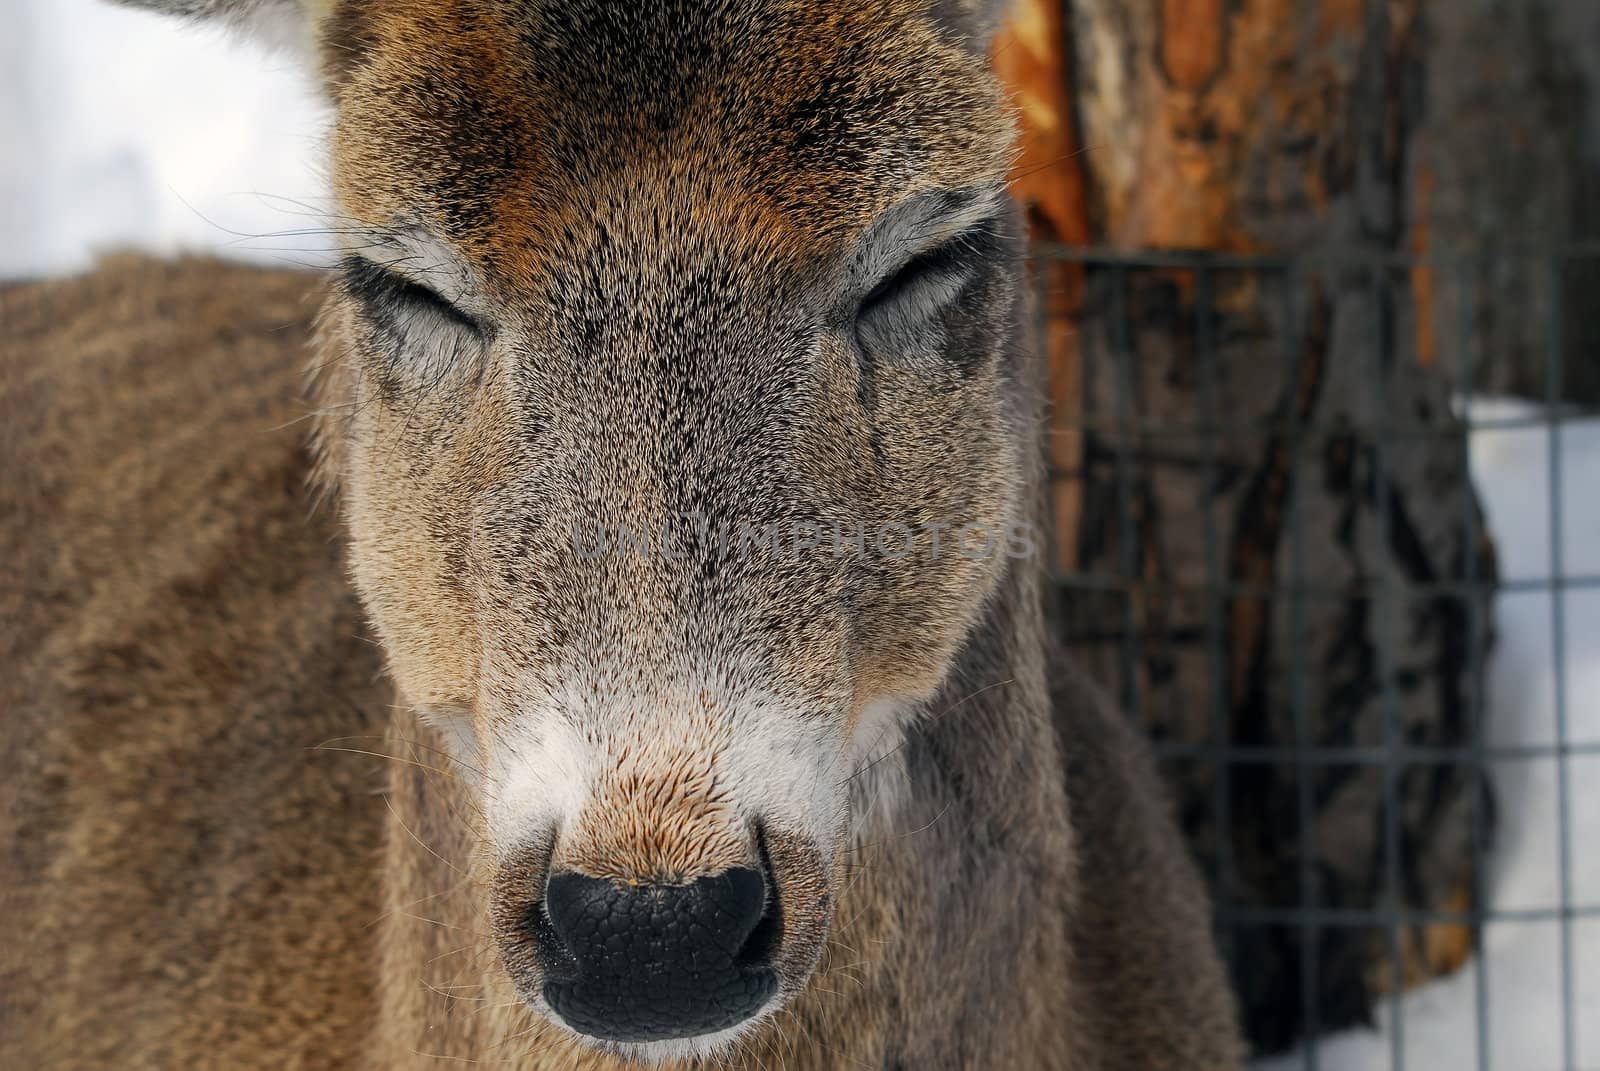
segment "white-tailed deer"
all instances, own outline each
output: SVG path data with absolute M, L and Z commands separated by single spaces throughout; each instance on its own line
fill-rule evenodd
M 1203 894 L 1136 736 L 1067 670 L 1049 670 L 1030 526 L 1039 489 L 1038 370 L 1021 344 L 1019 224 L 1004 192 L 1012 126 L 984 56 L 993 12 L 980 0 L 173 0 L 146 5 L 273 27 L 317 61 L 336 115 L 330 157 L 345 259 L 328 280 L 206 263 L 113 262 L 86 279 L 3 294 L 4 747 L 0 1063 L 7 1067 L 508 1067 L 601 1070 L 640 1060 L 687 1067 L 1139 1071 L 1236 1067 L 1240 1053 Z M 309 338 L 306 295 L 321 286 L 314 354 L 315 464 L 301 448 L 292 373 Z M 338 505 L 308 513 L 304 476 Z

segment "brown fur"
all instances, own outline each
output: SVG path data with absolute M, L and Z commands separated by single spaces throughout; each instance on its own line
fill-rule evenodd
M 538 1068 L 608 1068 L 613 1062 L 551 1037 L 514 1000 L 483 931 L 482 905 L 463 876 L 475 857 L 471 807 L 427 731 L 396 707 L 387 745 L 378 739 L 392 711 L 324 515 L 309 511 L 294 384 L 311 307 L 309 278 L 194 261 L 172 265 L 129 257 L 75 282 L 19 287 L 0 295 L 4 484 L 4 770 L 0 780 L 6 856 L 0 872 L 0 1067 L 439 1067 L 438 1055 Z M 823 970 L 806 1004 L 749 1054 L 749 1067 L 1207 1068 L 1235 1065 L 1230 1019 L 1205 936 L 1205 907 L 1138 744 L 1072 674 L 1055 685 L 1074 811 L 1075 868 L 1063 832 L 1034 830 L 1022 784 L 1055 777 L 1052 741 L 1007 741 L 988 762 L 1013 765 L 1001 790 L 1016 798 L 1010 833 L 1042 838 L 1036 864 L 1070 905 L 1069 922 L 1006 935 L 998 955 L 974 937 L 968 970 L 1021 970 L 1028 979 L 983 1002 L 918 964 L 916 932 L 949 923 L 952 906 L 929 900 L 959 824 L 920 813 L 904 833 L 862 851 Z M 965 1023 L 974 1015 L 1040 1023 L 1050 1048 L 1005 1053 L 987 1028 L 908 1035 L 903 1008 L 921 1003 L 923 1025 Z M 971 748 L 966 725 L 996 714 L 980 696 L 943 719 L 949 748 Z M 386 773 L 358 753 L 396 755 Z
M 74 282 L 19 287 L 0 295 L 0 565 L 0 714 L 5 732 L 0 789 L 0 1067 L 353 1066 L 375 993 L 373 929 L 382 889 L 375 863 L 383 825 L 378 761 L 317 747 L 372 748 L 389 701 L 327 516 L 309 516 L 296 381 L 310 314 L 307 277 L 194 262 L 178 265 L 128 258 Z
M 1038 484 L 1035 364 L 1017 350 L 1015 219 L 996 215 L 973 241 L 982 256 L 929 335 L 852 338 L 816 301 L 882 273 L 856 262 L 886 217 L 917 203 L 933 215 L 899 241 L 938 229 L 952 192 L 999 183 L 1009 155 L 1008 116 L 981 59 L 985 8 L 962 3 L 798 4 L 345 0 L 314 20 L 337 113 L 332 170 L 353 249 L 440 289 L 461 312 L 373 288 L 357 262 L 327 287 L 314 376 L 320 481 L 341 509 L 351 585 L 325 511 L 307 515 L 290 374 L 306 338 L 309 279 L 213 266 L 112 265 L 85 281 L 0 295 L 14 486 L 3 487 L 16 610 L 3 841 L 20 862 L 0 878 L 10 927 L 0 1059 L 80 1067 L 191 1064 L 407 1067 L 452 1060 L 599 1071 L 620 1065 L 536 1012 L 541 972 L 521 922 L 556 869 L 632 882 L 685 881 L 765 856 L 779 901 L 782 1008 L 704 1066 L 902 1069 L 1018 1067 L 1096 1071 L 1234 1067 L 1239 1053 L 1201 891 L 1137 741 L 1076 678 L 1047 679 L 1036 561 L 944 553 L 918 539 L 907 554 L 573 555 L 566 520 L 662 532 L 688 511 L 718 519 L 977 522 L 994 532 L 1029 516 Z M 905 742 L 852 768 L 866 726 L 888 708 Z M 382 691 L 350 590 L 364 602 L 398 694 Z M 361 756 L 306 750 L 324 742 L 389 758 L 381 783 Z M 815 797 L 802 809 L 772 785 L 792 779 Z

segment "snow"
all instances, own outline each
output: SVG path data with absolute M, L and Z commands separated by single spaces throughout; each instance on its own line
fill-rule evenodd
M 1539 406 L 1499 399 L 1475 401 L 1468 410 L 1473 423 L 1487 425 L 1472 436 L 1471 464 L 1506 581 L 1543 581 L 1553 575 L 1550 432 L 1544 428 L 1495 429 L 1493 425 L 1540 417 Z M 1561 931 L 1557 920 L 1494 922 L 1487 927 L 1482 970 L 1487 1010 L 1488 1068 L 1498 1071 L 1558 1071 L 1566 1066 L 1563 1052 Z M 1489 887 L 1493 911 L 1547 911 L 1561 907 L 1559 780 L 1555 758 L 1496 761 L 1493 773 L 1499 819 Z M 1496 608 L 1498 647 L 1489 671 L 1489 744 L 1494 747 L 1551 746 L 1557 742 L 1557 682 L 1552 595 L 1547 589 L 1501 593 Z M 1398 1015 L 1405 1068 L 1420 1071 L 1478 1069 L 1477 971 L 1471 963 L 1463 971 L 1404 996 Z M 1559 574 L 1570 578 L 1600 576 L 1600 420 L 1586 419 L 1561 423 L 1557 468 L 1563 500 Z M 1567 739 L 1574 744 L 1600 744 L 1600 587 L 1575 586 L 1563 594 Z M 1600 753 L 1568 757 L 1571 903 L 1577 908 L 1600 905 L 1600 809 Z M 1600 922 L 1600 916 L 1573 920 L 1571 960 L 1574 978 L 1575 1069 L 1600 1069 Z M 1323 1040 L 1316 1053 L 1318 1071 L 1388 1071 L 1393 1065 L 1395 1011 L 1387 1005 L 1379 1009 L 1377 1031 L 1359 1030 Z M 1310 1066 L 1303 1053 L 1260 1064 L 1262 1071 L 1299 1071 Z
M 328 203 L 317 162 L 328 119 L 295 62 L 219 36 L 88 0 L 10 0 L 0 59 L 0 279 L 80 270 L 106 249 L 205 250 L 272 263 L 325 263 L 331 243 L 314 210 Z M 1490 1054 L 1493 1071 L 1555 1071 L 1562 1066 L 1560 927 L 1555 921 L 1495 923 L 1488 928 L 1484 960 Z M 1552 575 L 1549 434 L 1544 430 L 1483 430 L 1473 435 L 1472 462 L 1506 579 L 1538 581 Z M 1491 745 L 1549 745 L 1555 741 L 1557 681 L 1551 594 L 1539 589 L 1502 592 L 1496 610 L 1499 646 L 1490 671 Z M 1499 761 L 1494 775 L 1501 818 L 1490 886 L 1499 910 L 1556 908 L 1560 903 L 1558 778 L 1554 759 Z M 1421 1071 L 1477 1068 L 1477 970 L 1470 967 L 1400 1000 L 1405 1068 Z M 1581 420 L 1562 425 L 1558 468 L 1566 511 L 1558 546 L 1567 576 L 1600 575 L 1600 420 Z M 1600 743 L 1600 586 L 1564 594 L 1565 709 L 1570 741 Z M 1572 904 L 1599 904 L 1600 753 L 1568 759 Z M 1577 1068 L 1600 1069 L 1600 922 L 1600 916 L 1572 921 Z M 1317 1049 L 1321 1071 L 1385 1071 L 1392 1066 L 1393 1014 L 1379 1008 L 1379 1028 L 1326 1039 Z M 1479 400 L 1470 409 L 1475 422 L 1502 421 L 1539 413 L 1524 403 Z M 1308 1066 L 1298 1055 L 1261 1064 L 1272 1071 Z
M 118 247 L 154 250 L 213 249 L 263 262 L 316 263 L 331 245 L 318 231 L 322 222 L 306 209 L 328 205 L 317 159 L 328 121 L 310 83 L 290 56 L 272 55 L 220 34 L 91 0 L 5 0 L 5 32 L 0 34 L 0 279 L 82 269 L 100 252 Z

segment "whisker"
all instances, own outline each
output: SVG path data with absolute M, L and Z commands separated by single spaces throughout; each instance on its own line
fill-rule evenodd
M 335 747 L 323 745 L 314 745 L 309 750 L 350 753 L 374 758 L 385 759 L 411 766 L 455 780 L 457 779 L 454 774 L 430 765 L 400 757 L 362 749 Z
M 390 800 L 389 796 L 386 794 L 382 797 L 391 815 L 412 840 L 436 859 L 458 874 L 463 874 L 464 872 L 424 842 L 402 819 Z

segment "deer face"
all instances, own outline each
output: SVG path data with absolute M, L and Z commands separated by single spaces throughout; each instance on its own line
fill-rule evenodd
M 1024 547 L 1022 470 L 1033 438 L 1011 348 L 1018 276 L 1016 227 L 1001 187 L 1010 152 L 1010 122 L 982 54 L 981 17 L 958 3 L 785 0 L 345 0 L 313 18 L 336 111 L 331 164 L 347 251 L 327 302 L 317 362 L 324 470 L 340 490 L 355 576 L 404 699 L 440 728 L 479 780 L 484 839 L 497 869 L 491 911 L 505 966 L 528 1003 L 586 1038 L 643 1057 L 713 1051 L 804 987 L 828 931 L 847 839 L 893 794 L 891 752 L 943 677 L 1010 557 Z

